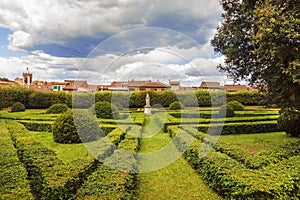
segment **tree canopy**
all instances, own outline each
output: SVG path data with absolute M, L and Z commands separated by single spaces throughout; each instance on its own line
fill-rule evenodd
M 225 55 L 225 64 L 218 66 L 220 70 L 226 72 L 236 80 L 246 79 L 252 84 L 266 85 L 274 101 L 283 107 L 291 107 L 300 108 L 300 4 L 299 0 L 220 0 L 224 10 L 222 16 L 224 19 L 223 23 L 218 27 L 217 32 L 212 41 L 215 51 Z

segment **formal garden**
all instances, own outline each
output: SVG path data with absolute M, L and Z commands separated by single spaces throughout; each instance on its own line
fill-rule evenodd
M 279 109 L 274 105 L 268 103 L 266 94 L 248 91 L 232 93 L 225 93 L 221 91 L 203 91 L 176 93 L 170 91 L 160 92 L 148 92 L 151 98 L 152 112 L 151 116 L 145 116 L 143 109 L 147 92 L 121 93 L 110 93 L 106 92 L 74 94 L 60 93 L 42 93 L 23 88 L 1 88 L 1 108 L 8 108 L 0 111 L 1 181 L 0 197 L 4 199 L 300 199 L 300 175 L 300 140 L 283 131 L 283 126 L 278 126 Z M 155 170 L 151 170 L 168 160 L 169 156 L 155 159 L 139 156 L 149 153 L 159 151 L 168 145 L 171 154 L 178 155 L 176 159 Z

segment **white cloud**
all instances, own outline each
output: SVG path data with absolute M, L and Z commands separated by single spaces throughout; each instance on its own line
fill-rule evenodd
M 0 4 L 0 26 L 11 30 L 13 32 L 8 37 L 9 41 L 8 50 L 26 52 L 30 55 L 13 58 L 0 58 L 1 75 L 12 79 L 21 75 L 28 66 L 34 75 L 34 79 L 45 80 L 60 80 L 72 78 L 84 79 L 94 83 L 107 80 L 148 79 L 165 81 L 169 79 L 185 81 L 187 85 L 200 83 L 202 79 L 210 78 L 214 79 L 220 76 L 215 67 L 218 63 L 223 62 L 222 58 L 212 58 L 212 49 L 209 41 L 215 31 L 215 27 L 219 24 L 221 10 L 218 0 L 209 1 L 205 0 L 189 0 L 185 1 L 177 0 L 89 0 L 25 0 L 2 0 Z M 128 31 L 119 35 L 107 45 L 108 50 L 102 54 L 95 54 L 95 57 L 84 58 L 80 54 L 85 45 L 90 45 L 89 50 L 108 37 L 125 30 L 144 27 L 155 26 L 174 30 L 171 34 L 168 30 L 148 29 L 138 35 Z M 66 51 L 79 52 L 80 55 L 69 57 L 59 54 Z M 64 47 L 56 54 L 51 53 L 57 51 L 55 44 Z M 113 53 L 118 51 L 126 55 L 120 56 Z M 78 39 L 83 38 L 83 42 Z M 134 50 L 137 52 L 127 52 Z
M 5 0 L 0 2 L 0 26 L 11 29 L 14 33 L 10 35 L 11 42 L 9 47 L 15 50 L 26 49 L 34 45 L 50 43 L 64 45 L 69 40 L 80 37 L 95 38 L 103 38 L 116 33 L 134 28 L 150 26 L 159 26 L 168 28 L 172 28 L 180 32 L 183 32 L 191 36 L 205 38 L 206 41 L 211 35 L 211 31 L 218 23 L 221 10 L 217 0 L 210 1 L 202 0 L 175 1 L 169 0 L 155 0 L 151 1 L 145 0 L 107 0 L 103 1 L 91 0 L 86 1 L 74 0 L 50 0 L 17 0 L 13 1 Z
M 27 56 L 6 58 L 0 57 L 1 76 L 10 78 L 11 79 L 22 76 L 22 72 L 28 67 L 33 74 L 34 80 L 44 80 L 49 81 L 69 79 L 81 79 L 88 80 L 90 83 L 97 84 L 109 81 L 118 80 L 127 80 L 131 79 L 140 80 L 159 80 L 166 83 L 169 79 L 182 81 L 183 85 L 199 84 L 203 80 L 219 79 L 224 76 L 216 70 L 215 66 L 223 62 L 223 58 L 193 58 L 190 62 L 181 64 L 174 64 L 172 56 L 168 59 L 164 58 L 163 63 L 160 57 L 161 56 L 156 49 L 149 53 L 149 57 L 143 54 L 139 54 L 125 57 L 123 61 L 121 57 L 114 55 L 104 55 L 93 58 L 75 58 L 55 57 L 40 51 L 36 51 L 31 55 Z M 114 65 L 110 67 L 109 63 L 113 62 L 115 59 L 120 60 L 119 65 Z M 159 62 L 151 62 L 154 60 L 159 60 Z M 145 59 L 140 59 L 141 56 Z

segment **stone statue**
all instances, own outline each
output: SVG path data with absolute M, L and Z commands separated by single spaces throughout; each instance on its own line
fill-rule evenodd
M 146 103 L 145 107 L 151 107 L 150 102 L 150 97 L 148 93 L 147 92 L 146 99 Z
M 144 113 L 146 116 L 150 116 L 151 115 L 151 111 L 150 98 L 149 94 L 147 93 L 146 97 L 145 101 L 146 99 L 146 105 L 144 107 Z

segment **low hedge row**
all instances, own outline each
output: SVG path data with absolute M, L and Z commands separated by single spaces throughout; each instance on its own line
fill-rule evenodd
M 211 187 L 221 195 L 227 199 L 295 199 L 299 198 L 300 193 L 299 188 L 300 160 L 298 155 L 285 160 L 275 165 L 271 165 L 260 170 L 252 170 L 245 168 L 242 164 L 223 153 L 212 151 L 205 157 L 199 157 L 200 144 L 196 145 L 191 145 L 184 154 L 185 158 L 191 165 L 202 177 L 207 183 Z M 179 137 L 173 141 L 180 150 L 185 143 L 185 139 Z M 289 172 L 282 175 L 282 171 Z
M 292 143 L 285 144 L 273 150 L 267 150 L 260 152 L 257 154 L 252 154 L 238 147 L 234 147 L 225 143 L 219 141 L 214 147 L 215 150 L 219 152 L 224 153 L 241 163 L 250 169 L 260 169 L 271 164 L 275 164 L 280 162 L 285 159 L 298 155 L 300 152 L 300 141 Z M 210 135 L 198 131 L 195 127 L 187 126 L 180 126 L 180 128 L 184 130 L 190 134 L 190 135 L 204 143 L 209 143 L 209 140 L 205 139 Z
M 213 124 L 209 125 L 205 124 L 197 126 L 197 127 L 200 132 L 204 132 L 212 135 L 221 133 L 222 135 L 239 134 L 263 133 L 272 132 L 278 132 L 280 131 L 277 126 L 277 121 L 268 121 L 264 122 L 258 122 L 238 123 L 226 123 L 223 125 Z
M 135 127 L 130 127 L 130 129 L 126 135 L 123 140 L 119 141 L 122 136 L 124 135 L 124 131 L 117 129 L 108 134 L 108 138 L 115 144 L 119 143 L 118 149 L 114 151 L 112 155 L 104 159 L 103 163 L 87 180 L 84 184 L 78 191 L 77 198 L 94 199 L 134 199 L 134 194 L 137 184 L 136 175 L 137 169 L 136 164 L 136 159 L 133 153 L 138 151 L 139 145 L 139 141 L 137 137 L 130 135 L 130 131 L 135 132 L 131 134 L 137 134 L 136 131 L 141 131 L 141 126 L 133 126 Z
M 90 159 L 89 161 L 80 159 L 74 161 L 69 165 L 65 165 L 56 155 L 53 151 L 48 149 L 36 140 L 24 126 L 11 120 L 8 124 L 9 130 L 15 145 L 18 150 L 18 155 L 28 172 L 31 188 L 36 199 L 71 199 L 87 177 L 98 167 L 98 161 Z M 98 154 L 104 153 L 98 151 Z
M 181 119 L 182 118 L 187 118 L 189 119 L 194 118 L 213 119 L 214 119 L 218 118 L 218 114 L 217 112 L 205 111 L 200 111 L 200 113 L 190 112 L 189 113 L 185 112 L 169 112 L 168 114 L 175 118 Z M 271 117 L 278 118 L 279 115 L 278 112 L 274 112 L 274 111 L 271 112 L 267 111 L 261 112 L 243 111 L 236 111 L 235 113 L 235 117 L 233 118 L 250 118 L 248 117 L 254 118 L 258 118 Z M 228 119 L 230 119 L 229 117 Z
M 117 146 L 125 137 L 126 132 L 119 128 L 116 128 L 116 129 L 107 134 L 107 136 L 106 136 L 113 144 Z
M 134 152 L 138 152 L 140 143 L 139 139 L 140 133 L 141 135 L 142 127 L 140 126 L 132 126 L 134 127 L 130 127 L 130 129 L 125 136 L 124 140 L 123 140 L 119 143 L 118 148 L 123 150 L 128 151 L 133 153 Z
M 53 124 L 52 122 L 40 121 L 27 121 L 21 120 L 23 121 L 18 121 L 22 124 L 30 131 L 47 132 L 52 132 L 52 124 Z
M 124 186 L 126 182 L 124 178 L 122 177 L 122 173 L 116 170 L 111 169 L 103 164 L 99 166 L 99 167 L 95 172 L 91 174 L 78 191 L 77 195 L 75 196 L 79 199 L 121 199 L 122 195 L 123 194 L 125 190 Z
M 1 199 L 33 199 L 30 189 L 30 185 L 27 179 L 27 172 L 22 163 L 18 160 L 17 150 L 15 149 L 9 133 L 7 129 L 4 121 L 0 121 L 0 147 L 1 151 L 0 156 L 0 169 L 1 173 L 0 184 L 0 193 Z
M 226 145 L 226 144 L 219 142 L 215 147 L 216 151 L 227 154 L 227 155 L 245 165 L 247 168 L 252 169 L 259 169 L 269 165 L 278 163 L 284 160 L 294 156 L 299 155 L 300 151 L 300 141 L 292 143 L 290 143 L 283 145 L 280 147 L 273 150 L 264 151 L 260 152 L 259 153 L 254 155 L 250 153 L 244 151 L 243 149 Z

